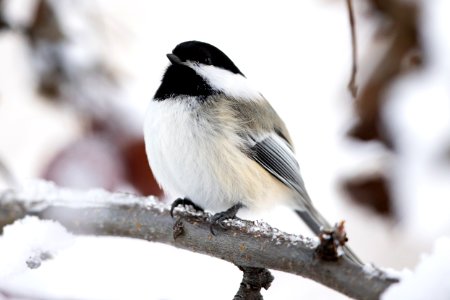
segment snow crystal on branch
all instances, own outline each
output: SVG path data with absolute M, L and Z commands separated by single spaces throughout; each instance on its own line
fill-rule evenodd
M 87 191 L 70 189 L 59 187 L 52 182 L 41 180 L 32 180 L 10 193 L 7 191 L 2 192 L 2 201 L 14 200 L 15 201 L 19 200 L 23 204 L 31 211 L 42 211 L 50 205 L 57 206 L 61 205 L 74 208 L 97 207 L 103 207 L 111 205 L 140 205 L 144 207 L 151 207 L 162 211 L 166 205 L 153 196 L 145 197 L 141 197 L 127 193 L 111 193 L 102 189 L 92 189 Z

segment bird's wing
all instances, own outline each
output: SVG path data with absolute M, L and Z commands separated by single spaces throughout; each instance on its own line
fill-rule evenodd
M 300 169 L 295 156 L 289 133 L 284 123 L 269 103 L 265 98 L 255 101 L 237 101 L 236 99 L 228 98 L 223 101 L 215 102 L 228 107 L 224 111 L 232 111 L 235 118 L 235 123 L 241 125 L 236 129 L 238 135 L 242 137 L 248 142 L 243 150 L 248 156 L 259 164 L 285 185 L 298 192 L 304 204 L 310 204 L 310 199 L 306 191 L 305 186 L 300 174 Z
M 284 184 L 298 192 L 302 199 L 309 204 L 311 201 L 308 195 L 302 178 L 300 174 L 300 169 L 297 161 L 290 146 L 283 137 L 280 137 L 275 131 L 259 139 L 253 137 L 254 145 L 250 146 L 249 156 Z

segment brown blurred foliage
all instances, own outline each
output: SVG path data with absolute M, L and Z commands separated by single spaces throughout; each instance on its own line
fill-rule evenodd
M 67 113 L 68 107 L 78 119 L 83 130 L 83 136 L 69 144 L 50 159 L 42 174 L 44 178 L 54 181 L 60 185 L 85 188 L 92 187 L 101 187 L 112 191 L 129 186 L 141 194 L 161 196 L 162 192 L 152 174 L 147 161 L 142 133 L 135 129 L 134 118 L 125 115 L 121 108 L 117 106 L 115 96 L 120 84 L 120 74 L 106 63 L 102 57 L 94 57 L 88 66 L 79 67 L 76 62 L 70 61 L 70 56 L 66 55 L 64 46 L 77 39 L 63 26 L 64 20 L 53 1 L 38 0 L 36 7 L 29 24 L 19 29 L 12 24 L 7 24 L 3 15 L 4 9 L 0 10 L 0 27 L 13 29 L 28 40 L 37 84 L 37 91 L 57 107 L 61 109 L 61 113 Z M 80 5 L 75 1 L 69 5 Z M 0 0 L 0 6 L 5 4 Z
M 39 1 L 31 23 L 25 30 L 25 34 L 29 40 L 31 48 L 35 51 L 39 51 L 38 47 L 48 44 L 55 46 L 65 42 L 66 36 L 62 30 L 53 6 L 44 0 Z M 62 95 L 61 88 L 61 83 L 68 80 L 60 52 L 54 51 L 51 56 L 46 59 L 46 67 L 38 77 L 38 91 L 50 100 L 59 100 Z
M 419 8 L 415 2 L 411 1 L 389 0 L 368 0 L 367 2 L 371 5 L 372 13 L 383 16 L 379 20 L 379 36 L 383 39 L 379 39 L 375 42 L 383 42 L 387 45 L 386 49 L 373 72 L 362 86 L 354 104 L 357 117 L 357 121 L 348 134 L 352 137 L 364 141 L 376 140 L 381 142 L 389 148 L 395 148 L 395 141 L 386 128 L 387 128 L 381 116 L 381 112 L 385 101 L 384 94 L 394 80 L 405 72 L 408 72 L 411 68 L 420 66 L 422 61 L 422 48 L 419 34 L 418 25 Z
M 393 213 L 392 208 L 392 202 L 390 192 L 389 193 L 388 180 L 382 175 L 373 175 L 371 176 L 363 177 L 359 176 L 348 180 L 342 183 L 343 188 L 354 201 L 359 204 L 367 207 L 373 210 L 378 214 L 390 216 Z
M 420 38 L 419 27 L 419 18 L 420 8 L 416 2 L 412 1 L 390 0 L 366 0 L 370 8 L 370 15 L 378 20 L 378 30 L 377 39 L 373 43 L 386 43 L 385 51 L 381 54 L 381 58 L 366 81 L 362 85 L 354 103 L 354 110 L 356 114 L 356 122 L 349 132 L 349 136 L 363 142 L 377 141 L 383 144 L 390 150 L 395 150 L 396 144 L 395 137 L 390 134 L 381 114 L 386 101 L 384 97 L 386 92 L 394 81 L 405 73 L 422 66 L 423 49 Z M 389 189 L 389 181 L 385 175 L 381 174 L 374 177 L 355 176 L 344 181 L 341 185 L 351 199 L 370 208 L 375 212 L 380 214 L 394 216 L 392 195 Z M 364 61 L 359 63 L 364 67 Z
M 125 175 L 128 181 L 128 182 L 132 183 L 134 187 L 144 195 L 154 195 L 161 196 L 163 193 L 159 186 L 158 186 L 151 170 L 148 166 L 149 166 L 145 149 L 145 144 L 143 139 L 136 139 L 127 143 L 122 149 L 122 153 L 125 163 Z
M 10 29 L 8 22 L 5 20 L 4 11 L 4 1 L 2 0 L 0 0 L 0 31 L 3 30 Z

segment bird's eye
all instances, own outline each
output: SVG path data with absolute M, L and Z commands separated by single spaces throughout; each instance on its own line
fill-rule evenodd
M 204 61 L 204 64 L 209 65 L 213 64 L 212 63 L 211 58 L 210 57 L 206 57 Z

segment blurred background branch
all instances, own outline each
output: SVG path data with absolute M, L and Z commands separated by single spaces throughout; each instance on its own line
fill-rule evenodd
M 369 4 L 373 14 L 377 14 L 382 21 L 379 25 L 378 34 L 386 45 L 386 49 L 382 55 L 373 71 L 367 80 L 362 86 L 361 93 L 357 98 L 354 105 L 358 120 L 349 133 L 351 137 L 365 141 L 376 140 L 381 142 L 389 148 L 395 148 L 395 141 L 393 141 L 381 115 L 382 108 L 384 104 L 384 93 L 391 85 L 396 78 L 421 66 L 423 51 L 420 41 L 419 35 L 418 24 L 419 10 L 418 5 L 415 1 L 387 0 L 370 0 L 366 2 Z
M 347 86 L 353 98 L 356 98 L 358 89 L 356 82 L 357 69 L 358 63 L 357 65 L 358 54 L 356 29 L 355 16 L 353 6 L 353 0 L 346 0 L 348 15 L 351 35 L 352 57 L 351 77 Z
M 423 48 L 421 44 L 419 33 L 419 5 L 416 1 L 378 0 L 367 0 L 369 13 L 373 18 L 377 18 L 379 22 L 376 29 L 378 38 L 372 43 L 383 43 L 382 52 L 368 78 L 363 83 L 359 94 L 355 99 L 353 104 L 356 115 L 356 121 L 348 133 L 350 137 L 365 142 L 371 142 L 375 141 L 381 143 L 390 150 L 395 151 L 397 137 L 389 131 L 382 114 L 386 106 L 386 94 L 396 79 L 422 67 Z M 391 189 L 392 183 L 390 179 L 389 170 L 381 170 L 370 175 L 364 170 L 343 181 L 342 186 L 345 191 L 355 202 L 371 209 L 376 213 L 396 219 L 398 218 Z M 354 23 L 352 16 L 351 1 L 348 1 L 349 17 L 352 30 L 352 41 L 355 42 Z M 353 66 L 357 58 L 356 46 L 352 44 L 354 51 Z M 396 160 L 395 155 L 389 159 Z

